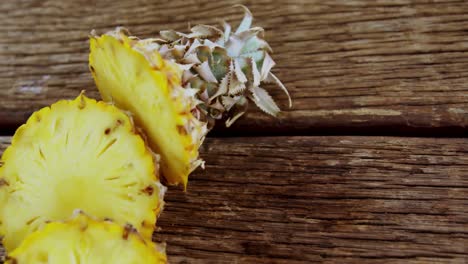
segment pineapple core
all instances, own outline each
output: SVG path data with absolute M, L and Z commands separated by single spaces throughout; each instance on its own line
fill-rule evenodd
M 113 264 L 149 264 L 166 263 L 166 258 L 163 247 L 157 245 L 148 240 L 144 240 L 132 227 L 128 225 L 124 227 L 109 221 L 97 221 L 90 218 L 83 213 L 79 213 L 74 219 L 64 222 L 54 222 L 47 224 L 39 230 L 31 234 L 23 241 L 19 247 L 8 255 L 6 259 L 6 264 L 38 264 L 42 263 L 57 264 L 71 263 L 102 264 L 112 263 Z
M 162 197 L 165 189 L 159 182 L 152 153 L 147 149 L 141 137 L 135 134 L 131 119 L 123 112 L 113 106 L 87 98 L 82 94 L 73 101 L 62 100 L 33 114 L 26 123 L 17 130 L 12 140 L 12 144 L 4 153 L 1 159 L 0 176 L 0 234 L 4 236 L 3 242 L 7 250 L 14 250 L 26 236 L 37 229 L 45 222 L 68 219 L 75 210 L 79 209 L 100 219 L 109 218 L 122 225 L 130 223 L 146 238 L 151 237 L 156 219 L 163 204 Z

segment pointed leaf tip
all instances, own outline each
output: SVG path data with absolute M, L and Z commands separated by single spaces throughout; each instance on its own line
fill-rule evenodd
M 218 97 L 227 93 L 228 92 L 229 78 L 229 74 L 228 74 L 222 78 L 217 91 L 214 95 L 209 98 L 210 102 L 214 99 Z
M 250 59 L 251 62 L 253 78 L 253 83 L 254 87 L 258 87 L 260 85 L 261 77 L 260 72 L 258 70 L 255 59 L 253 58 Z
M 246 6 L 242 5 L 235 5 L 235 7 L 241 7 L 243 8 L 245 13 L 244 16 L 244 17 L 239 25 L 239 26 L 236 31 L 235 34 L 237 34 L 244 31 L 249 29 L 252 23 L 253 18 L 252 14 L 248 8 Z
M 273 73 L 269 72 L 267 77 L 265 80 L 265 82 L 270 83 L 276 83 L 283 91 L 287 96 L 288 98 L 289 104 L 289 108 L 293 107 L 292 106 L 292 100 L 290 95 L 287 89 L 284 85 Z
M 213 26 L 207 25 L 197 25 L 191 28 L 192 33 L 187 36 L 190 38 L 203 38 L 215 36 L 219 37 L 223 35 L 223 32 L 217 28 Z
M 234 62 L 234 71 L 238 81 L 244 83 L 248 82 L 247 81 L 247 78 L 243 72 L 239 62 L 240 61 L 236 60 Z
M 275 63 L 268 53 L 266 52 L 264 52 L 264 58 L 261 70 L 261 79 L 262 81 L 266 79 L 268 76 L 268 74 L 272 68 L 273 66 L 274 68 Z
M 225 21 L 223 21 L 224 33 L 224 42 L 227 42 L 229 39 L 229 37 L 231 33 L 231 28 L 230 24 L 229 24 Z
M 176 33 L 178 32 L 171 30 L 162 30 L 164 31 L 160 31 L 160 36 L 165 40 L 171 42 L 178 40 L 180 38 L 179 34 Z
M 205 81 L 214 83 L 218 83 L 218 82 L 210 68 L 208 61 L 205 61 L 200 65 L 196 67 L 195 68 L 200 75 Z
M 229 111 L 229 117 L 226 121 L 225 125 L 227 126 L 225 127 L 229 127 L 237 120 L 243 115 L 247 112 L 248 106 L 248 101 L 242 96 L 235 99 L 236 101 Z

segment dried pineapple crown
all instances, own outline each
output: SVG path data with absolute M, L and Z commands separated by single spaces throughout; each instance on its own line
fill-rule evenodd
M 191 28 L 191 33 L 183 33 L 170 30 L 159 31 L 161 38 L 146 39 L 139 41 L 146 44 L 141 52 L 158 50 L 163 59 L 175 62 L 183 70 L 181 84 L 184 89 L 196 90 L 196 115 L 199 119 L 208 123 L 208 128 L 212 128 L 215 120 L 227 117 L 226 126 L 230 126 L 247 111 L 248 99 L 255 103 L 261 110 L 275 117 L 281 110 L 265 89 L 259 87 L 264 83 L 274 83 L 284 91 L 288 97 L 290 108 L 293 104 L 286 88 L 282 83 L 271 71 L 275 63 L 271 57 L 271 48 L 261 36 L 264 30 L 259 27 L 252 27 L 253 16 L 245 6 L 240 5 L 245 11 L 244 17 L 234 32 L 230 24 L 223 22 L 223 30 L 207 25 L 198 25 Z M 118 27 L 117 32 L 125 30 Z M 116 35 L 115 31 L 109 34 Z
M 288 95 L 290 107 L 291 101 L 288 91 L 278 78 L 270 72 L 275 63 L 269 54 L 271 49 L 267 42 L 259 36 L 264 30 L 259 27 L 251 27 L 253 18 L 252 14 L 245 6 L 241 6 L 245 12 L 244 17 L 236 30 L 233 32 L 230 24 L 223 22 L 224 31 L 209 25 L 198 25 L 191 28 L 191 33 L 187 34 L 170 30 L 160 32 L 162 40 L 157 41 L 160 45 L 159 51 L 163 58 L 173 60 L 185 68 L 183 84 L 185 88 L 198 88 L 198 99 L 203 102 L 198 109 L 209 118 L 220 119 L 227 110 L 229 117 L 226 122 L 227 127 L 245 113 L 247 105 L 247 98 L 254 102 L 260 109 L 269 114 L 275 116 L 281 111 L 266 90 L 259 86 L 263 83 L 275 83 Z

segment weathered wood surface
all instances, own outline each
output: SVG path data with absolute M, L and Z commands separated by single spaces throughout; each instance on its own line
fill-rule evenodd
M 201 151 L 207 162 L 207 168 L 192 174 L 187 193 L 171 187 L 166 196 L 166 207 L 159 221 L 161 230 L 154 236 L 160 241 L 166 241 L 168 254 L 172 263 L 310 263 L 314 262 L 335 263 L 468 263 L 468 139 L 393 138 L 384 137 L 265 137 L 261 138 L 209 138 Z M 1 148 L 5 148 L 10 138 L 0 138 Z
M 124 0 L 101 1 L 85 0 L 74 1 L 50 0 L 5 0 L 0 3 L 0 111 L 0 126 L 11 129 L 22 123 L 31 112 L 58 99 L 75 97 L 82 89 L 88 90 L 90 95 L 97 96 L 87 65 L 87 36 L 92 28 L 102 33 L 119 25 L 125 25 L 135 34 L 142 37 L 155 36 L 159 30 L 170 28 L 184 31 L 189 23 L 218 23 L 218 17 L 233 21 L 242 17 L 240 10 L 230 7 L 236 3 L 243 3 L 253 10 L 258 25 L 266 27 L 266 37 L 275 51 L 274 57 L 278 64 L 274 71 L 285 83 L 294 98 L 294 108 L 285 112 L 277 121 L 255 110 L 232 130 L 251 133 L 257 131 L 275 133 L 296 131 L 321 133 L 347 130 L 362 133 L 383 132 L 387 134 L 416 131 L 464 133 L 468 124 L 468 15 L 468 3 L 463 0 L 430 1 L 426 0 L 382 0 L 378 1 L 334 0 L 330 1 L 310 0 L 210 1 L 206 0 L 170 1 Z M 280 92 L 272 92 L 285 109 L 287 100 Z M 47 75 L 49 80 L 43 85 L 39 84 Z

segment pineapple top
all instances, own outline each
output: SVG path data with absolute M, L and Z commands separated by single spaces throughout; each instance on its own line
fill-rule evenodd
M 265 89 L 260 86 L 265 83 L 274 83 L 285 92 L 288 97 L 290 108 L 293 104 L 286 88 L 282 83 L 270 70 L 276 65 L 270 55 L 272 50 L 268 43 L 261 37 L 264 31 L 262 27 L 252 27 L 253 16 L 245 6 L 240 5 L 244 10 L 245 14 L 237 29 L 233 31 L 231 25 L 226 22 L 223 23 L 223 29 L 208 25 L 198 25 L 191 28 L 191 33 L 185 33 L 168 30 L 160 31 L 160 38 L 152 38 L 140 40 L 135 37 L 129 37 L 136 41 L 136 49 L 146 56 L 149 61 L 155 61 L 155 50 L 159 52 L 163 59 L 174 62 L 181 70 L 181 82 L 176 86 L 182 86 L 190 96 L 194 93 L 197 100 L 187 100 L 191 104 L 195 104 L 196 115 L 199 119 L 208 123 L 208 128 L 211 129 L 217 119 L 226 118 L 226 126 L 230 126 L 246 112 L 249 100 L 253 102 L 262 110 L 270 115 L 277 116 L 280 109 Z M 118 28 L 106 34 L 118 37 L 129 34 L 125 28 Z
M 185 88 L 195 88 L 198 92 L 198 99 L 202 102 L 198 109 L 209 119 L 219 119 L 227 115 L 226 125 L 229 126 L 247 111 L 248 98 L 256 104 L 260 109 L 269 114 L 275 116 L 281 111 L 265 89 L 261 88 L 262 83 L 275 83 L 288 95 L 290 108 L 292 103 L 287 90 L 281 82 L 271 71 L 275 63 L 270 55 L 272 50 L 268 44 L 261 36 L 264 30 L 259 27 L 251 27 L 253 18 L 251 12 L 244 6 L 240 5 L 245 11 L 244 17 L 235 31 L 233 31 L 231 25 L 225 22 L 223 24 L 223 30 L 207 25 L 198 25 L 191 28 L 191 33 L 187 34 L 170 30 L 160 31 L 161 39 L 154 40 L 159 44 L 159 51 L 164 59 L 176 61 L 184 70 L 184 78 L 183 83 Z

